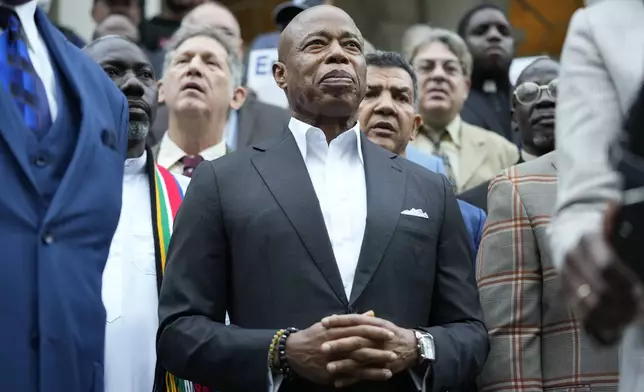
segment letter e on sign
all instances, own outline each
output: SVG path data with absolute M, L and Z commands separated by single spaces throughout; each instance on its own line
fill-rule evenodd
M 258 57 L 257 56 L 256 67 L 256 74 L 259 75 L 265 75 L 271 72 L 271 68 L 272 64 L 270 64 L 270 60 L 268 56 L 263 55 Z

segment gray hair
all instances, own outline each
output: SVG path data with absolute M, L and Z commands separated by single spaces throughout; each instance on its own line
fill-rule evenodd
M 432 31 L 432 27 L 427 24 L 415 24 L 406 29 L 404 33 L 401 41 L 402 45 L 402 53 L 405 59 L 409 61 L 412 55 L 413 50 L 418 44 L 424 40 L 430 35 Z
M 464 76 L 469 78 L 472 74 L 473 62 L 472 56 L 464 40 L 457 34 L 449 30 L 438 28 L 433 28 L 431 32 L 421 41 L 416 44 L 412 51 L 409 62 L 412 62 L 418 54 L 420 50 L 433 43 L 437 42 L 441 43 L 447 47 L 449 51 L 453 53 L 457 58 L 463 70 Z
M 180 28 L 174 33 L 167 46 L 164 61 L 164 66 L 163 68 L 164 76 L 170 67 L 177 50 L 184 42 L 192 38 L 201 36 L 210 38 L 216 41 L 223 46 L 227 53 L 227 62 L 231 75 L 231 90 L 241 86 L 242 82 L 243 64 L 236 50 L 235 44 L 231 38 L 220 30 L 211 26 L 204 25 L 182 24 Z

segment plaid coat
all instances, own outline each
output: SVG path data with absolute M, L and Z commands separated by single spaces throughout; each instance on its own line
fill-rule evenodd
M 479 378 L 479 392 L 516 391 L 616 391 L 618 387 L 618 357 L 616 349 L 600 349 L 595 347 L 569 312 L 559 293 L 560 281 L 552 262 L 546 235 L 546 229 L 555 205 L 557 186 L 554 152 L 533 161 L 509 168 L 491 181 L 488 197 L 488 217 L 477 259 L 477 279 L 486 325 L 489 331 L 491 348 L 487 362 Z

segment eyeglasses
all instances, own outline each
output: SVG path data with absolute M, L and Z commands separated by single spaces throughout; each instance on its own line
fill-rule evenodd
M 557 91 L 558 79 L 554 79 L 546 85 L 539 85 L 533 82 L 525 82 L 516 87 L 514 94 L 515 97 L 518 102 L 524 105 L 530 104 L 538 100 L 541 95 L 543 90 L 547 91 L 548 95 L 555 101 L 557 97 Z

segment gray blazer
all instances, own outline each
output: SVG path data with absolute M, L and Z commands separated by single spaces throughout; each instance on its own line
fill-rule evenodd
M 556 213 L 549 229 L 549 237 L 555 265 L 560 267 L 566 251 L 576 245 L 582 235 L 592 231 L 599 232 L 602 228 L 602 217 L 608 202 L 620 200 L 620 178 L 609 164 L 607 152 L 608 146 L 620 132 L 627 112 L 641 86 L 644 74 L 644 3 L 640 0 L 592 0 L 587 7 L 576 12 L 571 21 L 562 54 L 556 132 L 559 185 Z M 644 385 L 644 328 L 629 330 L 623 341 L 620 391 L 636 391 L 637 384 Z

